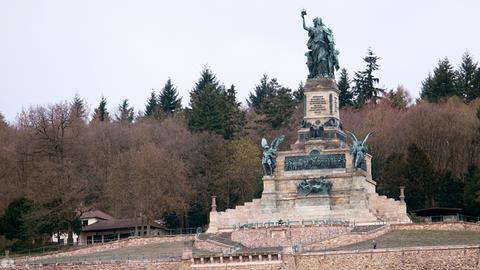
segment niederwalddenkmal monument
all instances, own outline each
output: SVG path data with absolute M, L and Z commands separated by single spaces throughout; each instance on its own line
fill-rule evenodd
M 369 224 L 381 221 L 393 223 L 407 223 L 411 222 L 406 213 L 406 205 L 403 200 L 399 201 L 376 194 L 376 182 L 372 179 L 371 168 L 371 156 L 367 152 L 367 141 L 370 134 L 361 139 L 343 130 L 339 112 L 339 91 L 334 78 L 334 71 L 338 69 L 338 52 L 335 47 L 332 31 L 324 25 L 320 18 L 315 18 L 311 27 L 305 24 L 305 10 L 301 13 L 303 21 L 303 28 L 308 32 L 307 53 L 308 78 L 304 87 L 304 117 L 297 134 L 297 139 L 289 151 L 278 151 L 278 147 L 283 141 L 283 137 L 274 138 L 269 146 L 267 139 L 262 139 L 263 155 L 261 160 L 264 171 L 262 197 L 223 212 L 217 212 L 216 207 L 212 207 L 208 233 L 233 231 L 235 228 L 282 222 L 349 222 L 357 224 Z

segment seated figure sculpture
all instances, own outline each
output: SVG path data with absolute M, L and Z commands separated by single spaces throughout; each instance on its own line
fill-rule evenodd
M 301 196 L 307 196 L 311 194 L 329 194 L 332 186 L 331 182 L 327 180 L 328 179 L 324 176 L 319 177 L 321 178 L 313 179 L 309 180 L 305 179 L 297 185 L 297 194 Z

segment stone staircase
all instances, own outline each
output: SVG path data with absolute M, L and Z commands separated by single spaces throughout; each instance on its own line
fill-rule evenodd
M 249 223 L 258 223 L 277 222 L 278 220 L 289 221 L 316 220 L 335 220 L 348 221 L 356 223 L 370 223 L 380 221 L 374 213 L 368 207 L 356 208 L 342 208 L 332 209 L 327 205 L 297 206 L 290 208 L 276 208 L 263 204 L 261 199 L 255 199 L 251 202 L 248 202 L 233 209 L 228 209 L 224 212 L 218 212 L 218 217 L 227 222 L 221 229 L 226 229 Z
M 406 204 L 388 197 L 374 193 L 372 194 L 368 194 L 368 205 L 373 214 L 378 217 L 383 221 L 391 223 L 411 223 L 411 221 L 406 214 Z

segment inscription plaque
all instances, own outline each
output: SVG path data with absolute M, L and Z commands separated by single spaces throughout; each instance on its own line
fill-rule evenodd
M 321 112 L 326 110 L 326 101 L 324 97 L 322 96 L 312 96 L 312 97 L 309 102 L 309 111 L 311 111 L 315 113 L 316 114 L 321 114 Z
M 285 157 L 284 167 L 286 171 L 311 170 L 322 169 L 327 169 L 346 168 L 346 160 L 344 154 L 328 154 L 320 155 L 322 154 L 311 153 L 310 155 L 300 156 L 295 156 Z

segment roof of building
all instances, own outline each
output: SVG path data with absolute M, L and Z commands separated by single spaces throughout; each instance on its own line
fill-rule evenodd
M 107 213 L 103 211 L 99 210 L 91 210 L 93 211 L 89 211 L 82 214 L 80 218 L 82 219 L 95 218 L 96 218 L 104 220 L 114 220 L 114 217 Z
M 102 220 L 87 226 L 82 227 L 82 232 L 101 231 L 109 230 L 122 229 L 127 229 L 131 228 L 134 229 L 136 225 L 140 225 L 139 222 L 134 219 L 114 219 L 112 220 Z M 152 223 L 150 224 L 151 228 L 161 228 L 160 224 Z

